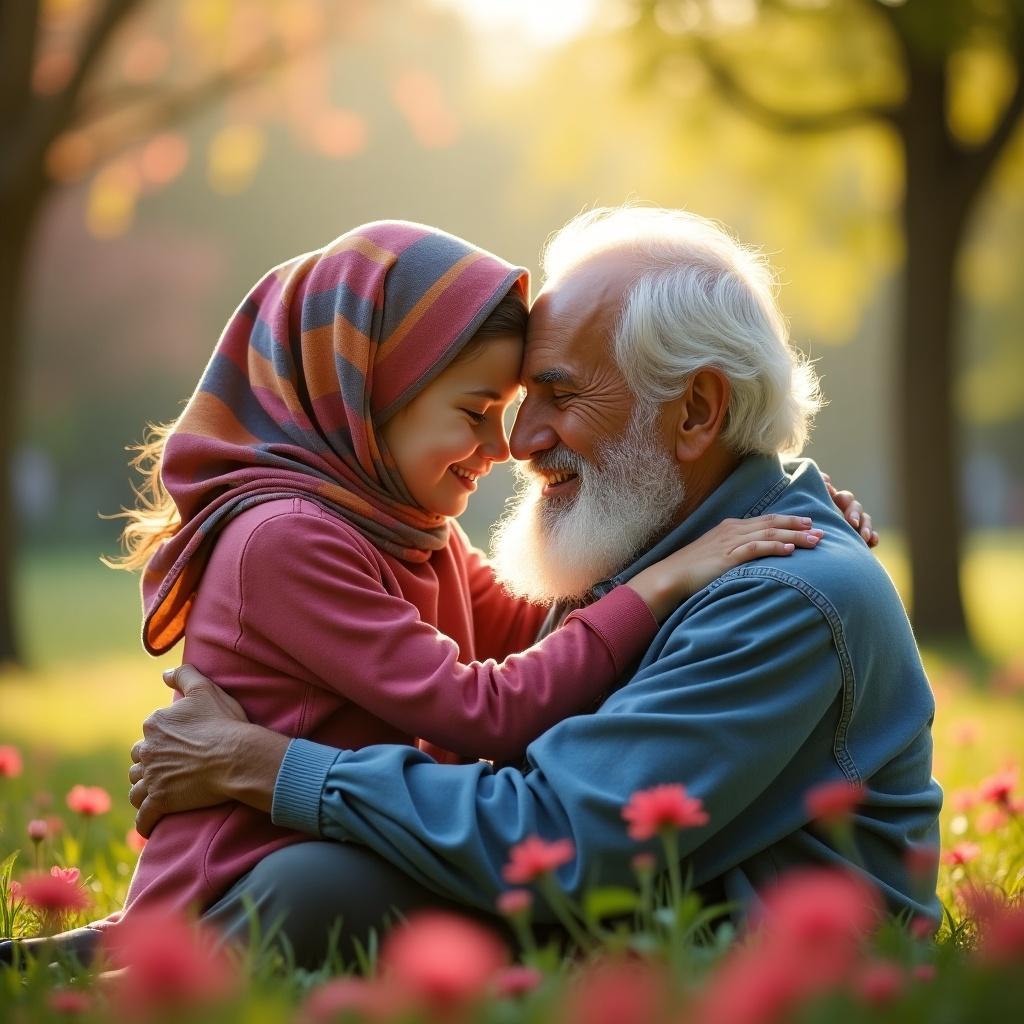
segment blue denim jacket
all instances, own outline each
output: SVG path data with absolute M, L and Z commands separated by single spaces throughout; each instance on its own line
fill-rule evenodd
M 751 562 L 730 570 L 680 605 L 665 622 L 633 675 L 593 713 L 565 719 L 528 746 L 525 768 L 440 765 L 410 746 L 380 746 L 345 752 L 301 740 L 291 742 L 277 778 L 273 804 L 274 823 L 328 838 L 365 843 L 430 889 L 469 904 L 492 909 L 510 848 L 530 835 L 573 839 L 578 856 L 559 871 L 559 882 L 573 895 L 589 884 L 630 884 L 632 856 L 658 845 L 630 840 L 621 813 L 632 792 L 679 781 L 704 802 L 710 821 L 680 834 L 680 849 L 696 884 L 748 907 L 759 889 L 791 865 L 850 861 L 809 818 L 803 796 L 815 785 L 843 779 L 866 785 L 866 798 L 854 816 L 856 859 L 879 886 L 892 910 L 939 917 L 933 879 L 912 879 L 904 866 L 909 844 L 937 847 L 941 792 L 931 775 L 934 704 L 907 617 L 888 576 L 830 499 L 813 462 L 783 465 L 774 457 L 749 456 L 694 513 L 622 574 L 598 588 L 614 586 L 727 518 L 779 513 L 811 516 L 826 534 L 816 549 Z

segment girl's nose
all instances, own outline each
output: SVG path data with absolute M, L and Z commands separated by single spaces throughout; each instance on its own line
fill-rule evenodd
M 503 426 L 499 423 L 489 436 L 485 443 L 481 445 L 480 450 L 483 455 L 493 462 L 506 462 L 510 456 L 509 444 Z

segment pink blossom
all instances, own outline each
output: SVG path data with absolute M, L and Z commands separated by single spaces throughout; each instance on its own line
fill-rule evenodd
M 1011 904 L 992 898 L 980 915 L 977 957 L 984 964 L 994 967 L 1007 967 L 1024 962 L 1024 901 Z
M 494 933 L 464 918 L 442 912 L 426 912 L 412 917 L 389 933 L 382 948 L 381 961 L 384 972 L 396 987 L 432 1009 L 443 1010 L 464 1005 L 481 995 L 507 961 L 507 950 Z
M 63 868 L 56 866 L 52 866 L 49 873 L 52 877 L 59 878 L 71 883 L 78 883 L 80 876 L 80 869 L 76 867 Z
M 880 960 L 873 960 L 862 966 L 853 979 L 853 991 L 864 1004 L 877 1007 L 885 1005 L 896 999 L 901 993 L 905 985 L 905 976 L 899 965 L 890 961 Z
M 46 821 L 41 819 L 31 819 L 27 826 L 27 833 L 30 840 L 34 843 L 40 843 L 45 839 L 48 833 L 48 829 Z
M 21 775 L 23 768 L 23 763 L 20 751 L 16 747 L 9 745 L 0 745 L 0 778 L 13 778 Z
M 141 853 L 147 843 L 148 840 L 139 833 L 134 828 L 130 828 L 126 834 L 126 843 L 130 850 L 136 853 Z
M 217 947 L 214 935 L 198 926 L 192 926 L 182 915 L 159 909 L 135 911 L 116 927 L 105 931 L 103 939 L 104 948 L 113 967 L 120 971 L 109 984 L 111 999 L 125 1018 L 143 1018 L 213 1003 L 225 998 L 236 989 L 238 981 L 237 971 L 222 950 Z
M 332 1024 L 340 1018 L 348 1019 L 347 1015 L 353 1015 L 359 1020 L 382 1020 L 393 1016 L 393 1011 L 399 1009 L 396 999 L 378 983 L 357 977 L 339 977 L 331 980 L 313 990 L 302 1009 L 298 1019 L 305 1024 Z
M 904 855 L 904 863 L 909 875 L 915 879 L 933 882 L 939 860 L 939 850 L 933 846 L 922 844 L 911 844 L 906 849 Z
M 1018 768 L 1014 766 L 994 774 L 986 778 L 979 784 L 978 792 L 981 799 L 1005 807 L 1010 805 L 1012 795 L 1018 781 Z
M 982 850 L 978 844 L 968 841 L 964 841 L 956 845 L 942 854 L 942 862 L 948 865 L 956 866 L 965 865 L 976 858 Z
M 856 808 L 863 802 L 866 791 L 864 785 L 854 785 L 845 780 L 823 783 L 811 789 L 805 796 L 805 807 L 811 818 L 825 825 L 833 825 L 848 820 Z
M 664 973 L 652 964 L 641 960 L 612 959 L 598 962 L 581 972 L 573 986 L 568 990 L 562 1010 L 554 1019 L 565 1024 L 651 1024 L 664 1018 L 667 1001 L 667 985 Z
M 920 915 L 913 918 L 909 926 L 910 934 L 916 939 L 924 941 L 932 938 L 937 930 L 939 924 L 934 920 L 926 916 Z
M 66 797 L 67 806 L 74 812 L 87 817 L 96 816 L 108 812 L 112 805 L 109 793 L 101 787 L 95 787 L 80 785 L 74 785 Z
M 497 995 L 504 997 L 515 997 L 536 989 L 543 982 L 543 976 L 540 971 L 532 967 L 521 965 L 513 965 L 500 970 L 494 978 L 494 989 Z
M 514 916 L 527 913 L 533 906 L 533 894 L 527 889 L 511 889 L 500 894 L 496 903 L 498 911 L 507 916 Z
M 8 884 L 8 901 L 12 904 L 24 898 L 23 886 L 19 880 L 11 879 Z
M 937 976 L 937 969 L 932 963 L 922 963 L 914 966 L 911 972 L 913 978 L 918 982 L 927 983 L 934 981 Z
M 680 784 L 666 784 L 634 792 L 622 812 L 622 816 L 629 824 L 629 836 L 636 841 L 644 841 L 666 829 L 671 830 L 702 826 L 708 822 L 709 816 L 703 809 L 701 800 L 689 796 L 685 787 Z
M 83 910 L 89 906 L 91 901 L 89 895 L 77 882 L 77 873 L 74 878 L 59 874 L 34 874 L 26 877 L 21 886 L 21 895 L 26 903 L 47 915 L 55 915 L 67 912 Z
M 553 872 L 559 867 L 573 860 L 575 856 L 575 848 L 571 840 L 563 839 L 548 843 L 537 836 L 530 836 L 510 850 L 510 859 L 503 869 L 503 876 L 506 881 L 516 885 L 529 884 L 541 876 Z
M 987 808 L 980 812 L 975 821 L 976 830 L 981 834 L 986 835 L 999 830 L 1006 826 L 1010 820 L 1010 815 L 1002 808 L 997 806 Z
M 92 1001 L 86 992 L 74 989 L 54 989 L 47 998 L 47 1005 L 53 1012 L 74 1015 L 88 1013 L 92 1008 Z

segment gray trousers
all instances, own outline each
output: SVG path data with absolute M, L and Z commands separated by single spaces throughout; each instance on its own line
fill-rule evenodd
M 246 874 L 203 915 L 203 921 L 217 928 L 227 942 L 243 946 L 249 943 L 254 913 L 261 936 L 273 933 L 272 944 L 291 951 L 296 965 L 316 969 L 327 957 L 331 930 L 340 928 L 337 948 L 346 962 L 351 962 L 359 943 L 365 948 L 372 929 L 381 937 L 388 927 L 414 911 L 426 909 L 446 910 L 474 917 L 508 939 L 509 935 L 501 919 L 444 899 L 417 883 L 375 853 L 360 845 L 325 841 L 312 841 L 288 846 L 271 853 Z

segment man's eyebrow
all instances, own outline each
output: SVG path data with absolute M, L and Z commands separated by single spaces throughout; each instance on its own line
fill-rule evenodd
M 570 384 L 574 383 L 574 379 L 571 373 L 566 369 L 559 367 L 554 367 L 542 371 L 532 376 L 530 383 L 539 384 Z

